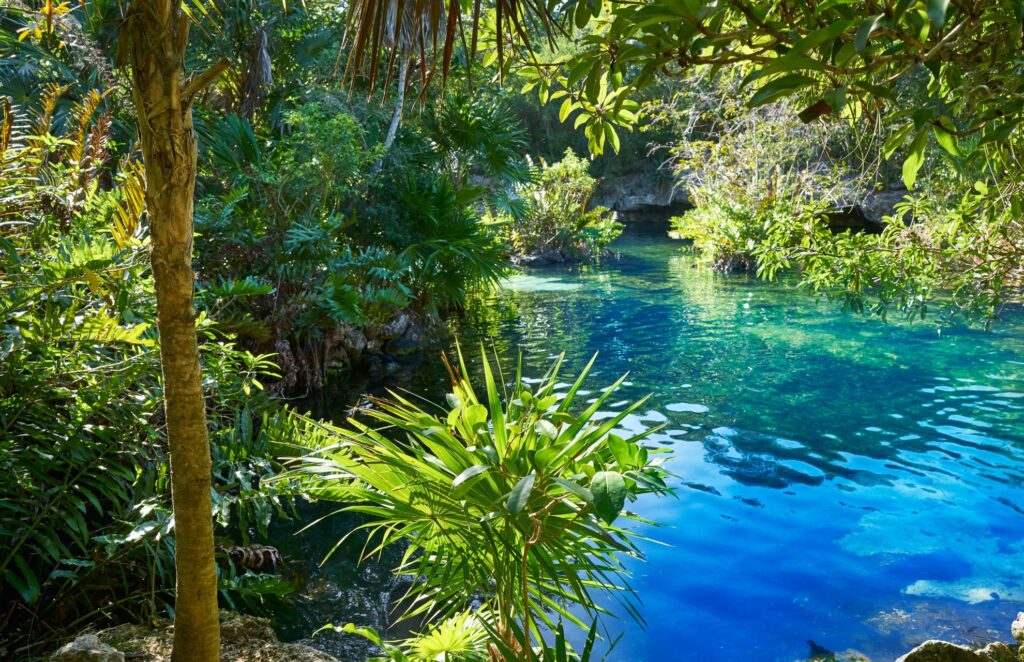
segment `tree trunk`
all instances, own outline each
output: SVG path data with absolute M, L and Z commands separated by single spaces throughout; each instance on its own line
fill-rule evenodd
M 407 76 L 409 65 L 409 60 L 403 52 L 399 68 L 397 84 L 398 89 L 395 109 L 384 141 L 381 155 L 371 170 L 371 175 L 376 175 L 382 167 L 386 152 L 389 150 L 394 141 L 401 123 L 404 108 L 405 94 L 407 83 Z
M 176 594 L 172 660 L 176 662 L 213 662 L 219 659 L 219 630 L 211 500 L 211 463 L 195 327 L 192 257 L 193 239 L 193 205 L 197 152 L 189 100 L 185 97 L 184 58 L 189 19 L 182 13 L 179 0 L 134 0 L 126 24 L 134 94 L 146 173 L 146 200 L 152 246 L 151 256 L 156 296 L 168 442 L 170 451 L 175 542 Z

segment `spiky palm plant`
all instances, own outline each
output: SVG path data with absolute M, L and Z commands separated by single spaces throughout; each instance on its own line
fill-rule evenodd
M 640 555 L 631 532 L 615 524 L 627 502 L 646 492 L 666 493 L 665 470 L 642 441 L 657 428 L 632 435 L 615 434 L 622 421 L 645 403 L 646 397 L 610 417 L 598 415 L 625 377 L 619 379 L 583 408 L 576 406 L 581 387 L 595 362 L 591 361 L 571 386 L 559 382 L 561 357 L 532 388 L 518 367 L 510 387 L 502 394 L 488 355 L 483 352 L 484 395 L 476 394 L 460 350 L 457 368 L 449 365 L 453 386 L 445 407 L 424 407 L 399 394 L 373 402 L 362 414 L 370 423 L 351 418 L 343 428 L 307 422 L 331 434 L 336 442 L 297 460 L 296 470 L 315 489 L 319 484 L 325 496 L 346 501 L 342 511 L 362 513 L 370 536 L 365 553 L 370 556 L 395 543 L 407 545 L 399 572 L 416 578 L 403 602 L 405 616 L 449 617 L 466 609 L 468 600 L 478 595 L 487 607 L 480 619 L 489 634 L 492 653 L 499 659 L 533 659 L 543 631 L 559 632 L 562 619 L 586 628 L 582 618 L 596 619 L 604 611 L 594 596 L 609 591 L 639 619 L 619 555 Z

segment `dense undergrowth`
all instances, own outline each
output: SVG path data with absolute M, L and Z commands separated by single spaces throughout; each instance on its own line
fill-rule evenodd
M 3 260 L 0 276 L 0 358 L 0 495 L 0 595 L 5 606 L 0 625 L 10 656 L 41 653 L 55 638 L 94 622 L 156 618 L 169 612 L 173 579 L 173 551 L 166 446 L 163 438 L 160 371 L 153 323 L 155 308 L 149 264 L 140 163 L 127 156 L 114 168 L 105 167 L 110 154 L 109 115 L 100 111 L 97 93 L 70 107 L 68 128 L 55 130 L 53 112 L 62 88 L 50 88 L 35 116 L 9 105 L 4 108 L 0 157 L 4 185 L 0 196 Z M 226 539 L 248 544 L 250 535 L 265 535 L 271 516 L 286 515 L 293 490 L 286 483 L 264 484 L 281 469 L 274 458 L 289 440 L 288 427 L 276 405 L 262 391 L 261 381 L 274 379 L 276 368 L 270 358 L 239 349 L 206 314 L 221 301 L 210 297 L 199 321 L 215 483 L 215 520 Z M 223 566 L 222 588 L 246 594 L 257 587 L 251 578 L 242 578 Z
M 516 195 L 522 202 L 522 209 L 515 214 L 504 214 L 492 220 L 501 227 L 502 234 L 513 251 L 520 256 L 535 256 L 553 261 L 575 261 L 592 259 L 605 253 L 609 244 L 621 233 L 623 226 L 607 208 L 589 204 L 599 183 L 588 173 L 588 163 L 568 148 L 560 161 L 550 164 L 542 161 L 534 170 L 530 181 L 519 186 Z
M 796 102 L 785 99 L 752 110 L 741 102 L 738 73 L 697 76 L 696 83 L 648 110 L 653 121 L 675 127 L 676 139 L 664 145 L 675 173 L 685 184 L 692 209 L 672 219 L 672 231 L 719 272 L 746 271 L 770 279 L 785 271 L 799 271 L 802 285 L 814 293 L 833 298 L 852 310 L 885 316 L 893 314 L 923 317 L 932 312 L 945 321 L 955 316 L 989 323 L 1009 304 L 1019 300 L 1022 280 L 1019 257 L 1020 215 L 1013 202 L 1003 204 L 1019 187 L 1012 174 L 1020 165 L 1010 166 L 1000 183 L 991 180 L 982 156 L 988 148 L 978 135 L 949 138 L 943 124 L 933 129 L 938 144 L 930 145 L 925 131 L 910 146 L 902 145 L 909 132 L 931 115 L 919 112 L 913 124 L 896 129 L 883 123 L 881 110 L 853 112 L 840 123 L 823 123 L 802 117 Z M 927 79 L 920 73 L 902 82 L 892 100 L 909 106 L 927 96 Z M 876 205 L 868 231 L 837 226 L 833 217 L 869 208 Z M 888 202 L 871 202 L 880 193 Z M 891 162 L 904 159 L 898 171 Z
M 325 380 L 332 346 L 342 330 L 372 329 L 405 312 L 434 317 L 454 314 L 509 271 L 510 238 L 556 203 L 573 212 L 568 218 L 547 212 L 545 243 L 572 248 L 575 259 L 590 259 L 616 231 L 613 221 L 585 206 L 596 182 L 578 156 L 535 172 L 529 167 L 523 126 L 500 94 L 466 95 L 456 82 L 428 108 L 407 108 L 393 144 L 383 134 L 394 109 L 394 95 L 354 98 L 336 85 L 334 56 L 321 47 L 340 37 L 320 19 L 336 10 L 315 4 L 298 13 L 265 6 L 259 16 L 223 5 L 224 30 L 199 34 L 194 58 L 233 57 L 227 76 L 195 105 L 200 148 L 195 217 L 196 308 L 213 469 L 214 516 L 220 545 L 264 543 L 272 518 L 291 516 L 293 499 L 310 495 L 296 480 L 280 479 L 280 457 L 291 455 L 310 432 L 276 396 L 317 387 Z M 15 37 L 38 17 L 28 5 L 13 4 L 0 12 L 0 414 L 0 657 L 36 657 L 83 627 L 129 621 L 152 622 L 174 615 L 174 535 L 143 168 L 120 71 L 112 63 L 114 5 L 93 8 L 87 19 L 22 41 Z M 290 590 L 285 578 L 252 572 L 222 553 L 218 564 L 224 605 L 237 606 Z M 540 205 L 532 192 L 543 190 L 549 200 Z M 562 172 L 555 187 L 549 172 Z

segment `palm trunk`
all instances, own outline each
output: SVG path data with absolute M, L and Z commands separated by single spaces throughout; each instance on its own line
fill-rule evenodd
M 193 205 L 197 152 L 189 100 L 185 98 L 184 56 L 189 20 L 181 11 L 180 0 L 134 0 L 127 24 L 135 104 L 138 115 L 147 185 L 146 200 L 152 245 L 151 256 L 156 295 L 168 441 L 170 450 L 175 541 L 176 595 L 172 661 L 179 662 L 213 662 L 219 659 L 219 631 L 211 501 L 211 463 L 197 346 L 193 300 Z

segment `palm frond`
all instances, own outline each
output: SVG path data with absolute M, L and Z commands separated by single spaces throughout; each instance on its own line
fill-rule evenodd
M 482 15 L 489 9 L 482 0 L 472 0 L 465 9 L 461 0 L 355 0 L 350 6 L 346 36 L 343 45 L 352 48 L 345 71 L 345 78 L 352 81 L 361 75 L 367 76 L 372 88 L 383 69 L 389 81 L 397 58 L 413 58 L 418 64 L 421 88 L 426 89 L 440 67 L 443 82 L 447 78 L 458 40 L 466 50 L 468 60 L 474 59 L 479 42 L 478 33 Z M 496 39 L 499 71 L 503 70 L 505 57 L 512 52 L 533 53 L 524 25 L 528 19 L 539 21 L 551 35 L 555 27 L 547 4 L 541 0 L 494 0 Z M 467 44 L 467 31 L 472 34 Z

